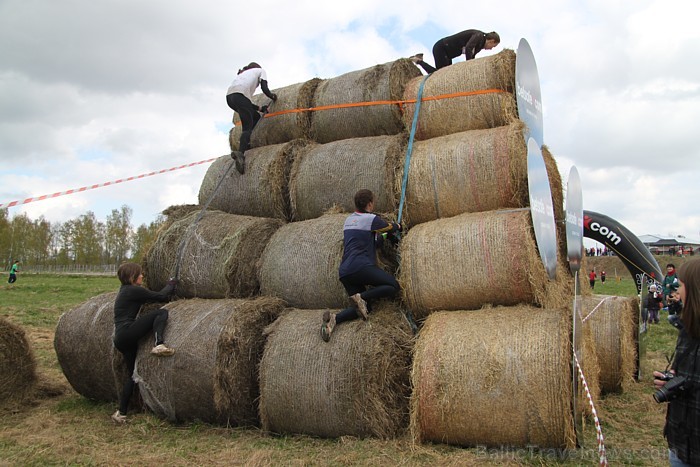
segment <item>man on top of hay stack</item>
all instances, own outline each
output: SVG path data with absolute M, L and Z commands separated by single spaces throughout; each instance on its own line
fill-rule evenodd
M 253 94 L 259 85 L 263 93 L 273 101 L 277 101 L 277 95 L 269 90 L 266 73 L 257 62 L 252 62 L 239 70 L 237 75 L 232 82 L 227 91 L 227 103 L 230 108 L 239 114 L 242 126 L 242 131 L 239 144 L 239 151 L 233 151 L 230 156 L 236 161 L 236 168 L 242 175 L 244 171 L 245 151 L 249 148 L 252 131 L 261 117 L 260 113 L 267 113 L 267 104 L 261 107 L 252 103 Z
M 448 66 L 452 64 L 452 59 L 464 54 L 467 61 L 473 59 L 482 50 L 490 50 L 497 46 L 500 42 L 500 36 L 494 31 L 487 33 L 473 29 L 469 29 L 441 39 L 436 42 L 432 50 L 434 55 L 435 67 L 432 66 L 423 61 L 423 54 L 421 53 L 415 55 L 410 58 L 414 63 L 422 67 L 429 75 L 438 69 Z
M 347 218 L 344 224 L 344 250 L 339 270 L 339 278 L 355 306 L 348 307 L 337 313 L 331 313 L 328 309 L 323 313 L 321 332 L 322 339 L 328 342 L 336 324 L 361 317 L 366 321 L 371 310 L 370 302 L 377 299 L 393 297 L 400 289 L 398 281 L 391 275 L 376 265 L 376 248 L 381 247 L 385 234 L 394 236 L 401 228 L 400 224 L 386 221 L 373 213 L 374 205 L 374 196 L 371 190 L 363 189 L 355 193 L 354 200 L 356 211 Z M 371 285 L 372 289 L 365 289 Z

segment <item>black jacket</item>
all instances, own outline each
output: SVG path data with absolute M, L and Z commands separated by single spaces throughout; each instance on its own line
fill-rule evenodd
M 481 30 L 469 29 L 444 38 L 439 41 L 442 42 L 448 57 L 453 58 L 458 57 L 464 53 L 466 61 L 474 58 L 476 54 L 483 50 L 486 41 L 485 34 Z

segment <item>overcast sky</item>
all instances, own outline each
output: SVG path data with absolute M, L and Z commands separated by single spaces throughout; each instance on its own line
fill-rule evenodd
M 544 108 L 544 141 L 556 157 L 565 185 L 571 165 L 576 165 L 582 179 L 584 208 L 610 216 L 638 235 L 657 234 L 700 238 L 700 122 L 700 4 L 693 0 L 669 2 L 658 0 L 505 0 L 468 7 L 464 1 L 427 2 L 423 0 L 265 1 L 254 2 L 153 0 L 0 0 L 0 204 L 183 165 L 227 154 L 232 113 L 225 103 L 225 91 L 239 67 L 254 60 L 266 69 L 271 89 L 302 82 L 314 77 L 329 78 L 423 51 L 432 63 L 431 50 L 436 39 L 467 29 L 496 30 L 503 41 L 493 52 L 517 47 L 521 37 L 528 39 L 538 64 Z M 134 209 L 133 226 L 153 221 L 161 210 L 172 204 L 195 203 L 208 163 L 131 182 L 10 208 L 10 215 L 25 212 L 33 219 L 43 216 L 51 222 L 68 220 L 92 210 L 100 221 L 124 204 Z

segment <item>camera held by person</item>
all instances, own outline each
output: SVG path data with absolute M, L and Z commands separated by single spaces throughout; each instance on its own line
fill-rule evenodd
M 672 372 L 664 371 L 661 376 L 657 376 L 656 379 L 667 382 L 653 394 L 654 400 L 658 403 L 662 403 L 669 402 L 682 396 L 688 388 L 689 384 L 684 376 L 680 376 L 676 377 Z

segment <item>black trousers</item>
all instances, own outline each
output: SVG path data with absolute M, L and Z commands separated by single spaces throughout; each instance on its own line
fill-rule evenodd
M 168 310 L 163 307 L 140 316 L 127 328 L 122 329 L 115 335 L 114 342 L 115 348 L 123 354 L 129 376 L 123 387 L 120 397 L 119 409 L 120 413 L 125 415 L 127 413 L 128 405 L 134 391 L 135 383 L 133 380 L 133 372 L 134 372 L 139 340 L 149 334 L 153 330 L 155 337 L 155 345 L 163 343 L 164 330 L 168 319 Z
M 242 132 L 239 143 L 239 152 L 245 152 L 248 148 L 249 150 L 251 133 L 254 127 L 261 118 L 257 106 L 250 101 L 247 97 L 240 93 L 234 93 L 227 95 L 227 103 L 230 108 L 239 114 L 242 125 Z
M 371 301 L 383 298 L 391 298 L 400 290 L 400 286 L 397 280 L 390 274 L 376 266 L 367 266 L 359 271 L 342 278 L 340 280 L 349 296 L 359 293 L 368 306 L 368 311 L 371 311 Z M 336 323 L 357 319 L 357 313 L 355 307 L 348 307 L 339 312 L 336 316 Z M 373 286 L 368 290 L 367 286 Z

